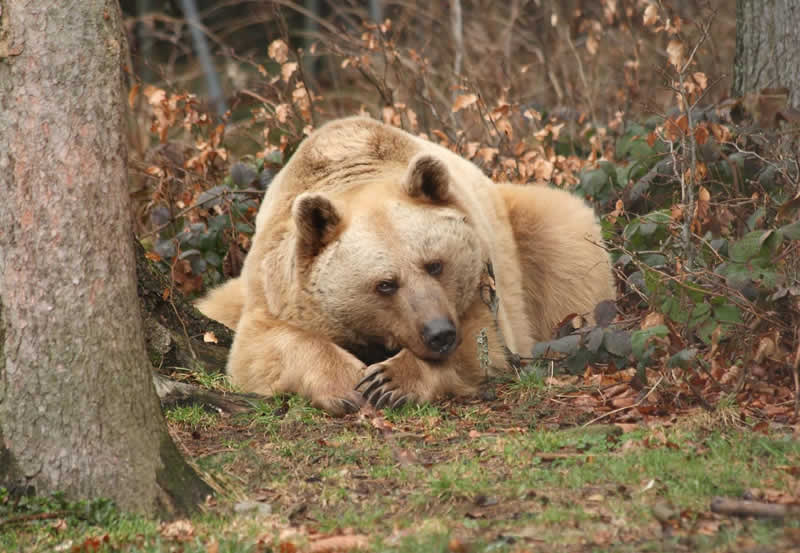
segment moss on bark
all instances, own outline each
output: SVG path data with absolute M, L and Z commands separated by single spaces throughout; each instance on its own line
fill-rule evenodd
M 204 502 L 207 496 L 213 494 L 212 488 L 198 476 L 185 460 L 167 433 L 162 437 L 160 451 L 163 468 L 156 472 L 157 483 L 162 491 L 163 495 L 159 500 L 158 510 L 163 518 L 175 518 L 195 512 Z

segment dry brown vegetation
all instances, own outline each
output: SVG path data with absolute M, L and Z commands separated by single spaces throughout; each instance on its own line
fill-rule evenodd
M 358 3 L 324 7 L 322 16 L 300 19 L 301 7 L 290 2 L 229 3 L 201 13 L 219 65 L 225 68 L 228 112 L 217 118 L 197 96 L 183 92 L 197 66 L 188 54 L 185 21 L 152 14 L 128 21 L 131 31 L 147 30 L 174 43 L 157 49 L 164 63 L 138 59 L 164 79 L 134 84 L 129 99 L 138 123 L 133 165 L 139 235 L 182 292 L 190 295 L 237 273 L 249 243 L 260 195 L 303 137 L 319 124 L 336 116 L 366 113 L 447 146 L 481 166 L 494 180 L 565 187 L 597 205 L 619 276 L 619 301 L 605 328 L 581 328 L 580 320 L 567 320 L 544 350 L 518 353 L 545 371 L 563 366 L 589 381 L 625 377 L 615 404 L 605 397 L 595 408 L 601 413 L 623 405 L 645 415 L 650 404 L 678 410 L 687 397 L 710 410 L 723 399 L 760 409 L 785 420 L 796 416 L 800 340 L 795 331 L 800 321 L 797 201 L 800 185 L 797 155 L 797 113 L 787 108 L 785 90 L 762 90 L 744 98 L 726 98 L 732 67 L 734 12 L 731 2 L 617 0 L 558 2 L 463 2 L 460 27 L 442 3 L 389 3 L 382 23 L 372 24 Z M 268 30 L 269 40 L 251 41 L 250 25 Z

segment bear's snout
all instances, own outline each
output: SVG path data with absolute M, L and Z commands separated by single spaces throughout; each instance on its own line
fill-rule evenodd
M 427 348 L 436 354 L 444 356 L 450 353 L 454 348 L 457 342 L 457 331 L 455 326 L 452 321 L 446 318 L 440 318 L 429 321 L 425 324 L 422 331 L 422 339 Z

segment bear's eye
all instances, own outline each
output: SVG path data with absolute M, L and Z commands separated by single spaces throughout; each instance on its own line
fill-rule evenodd
M 442 273 L 443 265 L 441 261 L 433 261 L 425 264 L 425 269 L 429 275 L 436 276 Z
M 379 282 L 376 286 L 376 290 L 379 294 L 388 296 L 392 295 L 397 291 L 398 285 L 395 280 L 384 280 Z

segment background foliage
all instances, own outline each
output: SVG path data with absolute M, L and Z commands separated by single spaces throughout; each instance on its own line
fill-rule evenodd
M 136 73 L 130 96 L 137 147 L 133 182 L 139 236 L 182 293 L 193 295 L 238 273 L 254 231 L 254 219 L 262 193 L 302 139 L 318 125 L 337 116 L 364 113 L 433 140 L 477 163 L 493 180 L 560 187 L 574 191 L 597 207 L 619 282 L 617 306 L 598 306 L 598 327 L 587 327 L 583 314 L 573 314 L 534 352 L 518 352 L 530 369 L 545 375 L 568 371 L 588 380 L 628 371 L 632 377 L 626 401 L 658 404 L 673 409 L 696 401 L 709 408 L 723 398 L 788 416 L 796 406 L 800 357 L 798 259 L 800 176 L 798 169 L 798 113 L 786 106 L 787 90 L 761 90 L 743 98 L 728 98 L 734 19 L 729 2 L 649 2 L 638 0 L 605 0 L 601 2 L 464 2 L 460 28 L 444 4 L 387 5 L 382 22 L 373 24 L 363 3 L 323 4 L 316 16 L 297 5 L 210 3 L 200 15 L 219 68 L 223 68 L 226 110 L 222 116 L 184 89 L 201 87 L 184 20 L 159 12 L 129 18 Z M 140 56 L 146 43 L 150 57 Z

